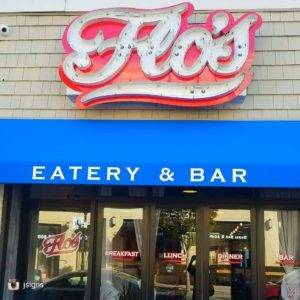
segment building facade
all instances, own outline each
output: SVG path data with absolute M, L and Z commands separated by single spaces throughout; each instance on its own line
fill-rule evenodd
M 253 77 L 243 97 L 221 105 L 191 108 L 143 103 L 115 103 L 80 109 L 67 94 L 73 94 L 62 81 L 58 71 L 66 52 L 62 40 L 67 26 L 84 12 L 99 8 L 106 10 L 111 4 L 103 2 L 100 7 L 92 0 L 83 6 L 80 2 L 56 1 L 40 7 L 32 2 L 24 4 L 8 3 L 0 7 L 0 124 L 3 137 L 0 164 L 1 198 L 1 256 L 0 289 L 3 299 L 270 299 L 300 299 L 299 277 L 300 251 L 298 240 L 300 233 L 300 149 L 299 136 L 300 122 L 300 5 L 291 0 L 283 4 L 270 1 L 240 5 L 231 1 L 221 6 L 215 1 L 200 7 L 194 2 L 195 10 L 188 18 L 189 26 L 206 23 L 209 14 L 218 9 L 228 9 L 236 20 L 250 11 L 256 11 L 262 17 L 262 26 L 256 30 L 254 60 L 251 69 Z M 145 9 L 166 7 L 179 3 L 142 3 L 137 6 L 131 3 L 113 5 Z

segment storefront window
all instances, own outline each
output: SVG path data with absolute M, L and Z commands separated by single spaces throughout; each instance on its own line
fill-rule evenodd
M 190 209 L 156 209 L 156 237 L 156 251 L 155 255 L 156 261 L 154 282 L 155 290 L 154 292 L 156 300 L 167 299 L 192 299 L 193 295 L 194 275 L 193 269 L 190 273 L 186 271 L 189 263 L 196 253 L 196 223 L 195 212 Z
M 65 299 L 84 300 L 85 290 L 87 282 L 87 276 L 90 234 L 90 213 L 82 212 L 40 211 L 38 215 L 38 225 L 34 227 L 36 231 L 35 246 L 35 256 L 30 259 L 27 278 L 25 284 L 27 299 Z
M 100 299 L 141 299 L 141 261 L 143 256 L 142 249 L 142 232 L 143 208 L 126 209 L 106 208 L 104 210 L 102 258 L 101 278 Z
M 299 243 L 300 235 L 300 211 L 292 210 L 280 210 L 276 211 L 265 211 L 264 217 L 265 241 L 265 264 L 266 286 L 266 299 L 282 299 L 300 299 L 300 247 Z
M 232 210 L 220 209 L 212 210 L 211 208 L 210 213 L 209 251 L 209 265 L 210 299 L 250 300 L 252 287 L 251 282 L 251 257 L 250 248 L 251 244 L 250 235 L 250 210 Z

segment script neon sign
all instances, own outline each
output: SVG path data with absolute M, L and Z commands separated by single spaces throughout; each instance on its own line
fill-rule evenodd
M 192 107 L 210 106 L 226 103 L 241 94 L 251 82 L 252 75 L 250 71 L 254 56 L 255 33 L 262 23 L 261 17 L 255 13 L 246 13 L 236 20 L 231 13 L 224 11 L 217 11 L 210 14 L 205 24 L 199 24 L 187 25 L 187 18 L 194 10 L 191 3 L 183 3 L 178 5 L 161 9 L 143 10 L 128 8 L 122 8 L 102 9 L 89 12 L 75 19 L 66 29 L 63 36 L 63 44 L 67 54 L 64 58 L 60 66 L 59 72 L 62 79 L 67 86 L 79 93 L 76 102 L 78 107 L 83 108 L 113 102 L 145 102 L 159 104 Z

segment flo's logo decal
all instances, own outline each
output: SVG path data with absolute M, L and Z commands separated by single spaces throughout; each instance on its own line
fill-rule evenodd
M 254 56 L 254 49 L 255 33 L 262 23 L 261 17 L 255 13 L 246 13 L 235 21 L 233 15 L 226 11 L 217 11 L 210 14 L 205 24 L 187 25 L 187 17 L 193 13 L 193 6 L 187 2 L 178 5 L 162 9 L 144 10 L 125 8 L 102 9 L 89 12 L 75 19 L 66 29 L 63 36 L 63 44 L 67 54 L 60 65 L 60 76 L 66 85 L 77 92 L 76 105 L 81 108 L 112 102 L 144 102 L 169 105 L 192 107 L 208 106 L 226 103 L 244 92 L 252 77 L 250 69 Z
M 78 250 L 80 243 L 82 232 L 73 233 L 71 237 L 66 237 L 66 232 L 59 234 L 50 236 L 45 239 L 42 244 L 42 251 L 44 255 L 48 258 L 49 257 L 56 256 L 61 254 L 65 254 L 75 252 Z

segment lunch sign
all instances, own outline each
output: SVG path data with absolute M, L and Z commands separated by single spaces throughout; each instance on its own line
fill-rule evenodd
M 75 104 L 80 108 L 86 108 L 107 103 L 146 103 L 185 107 L 204 107 L 224 104 L 243 94 L 250 83 L 252 76 L 250 69 L 254 59 L 255 41 L 255 34 L 261 25 L 262 20 L 259 14 L 252 12 L 246 13 L 237 19 L 230 13 L 226 11 L 216 11 L 209 14 L 205 24 L 188 24 L 187 19 L 192 13 L 194 9 L 191 3 L 182 3 L 171 7 L 147 10 L 128 8 L 121 8 L 101 9 L 88 12 L 76 18 L 66 29 L 63 35 L 63 44 L 66 54 L 59 68 L 59 73 L 62 80 L 76 95 Z

